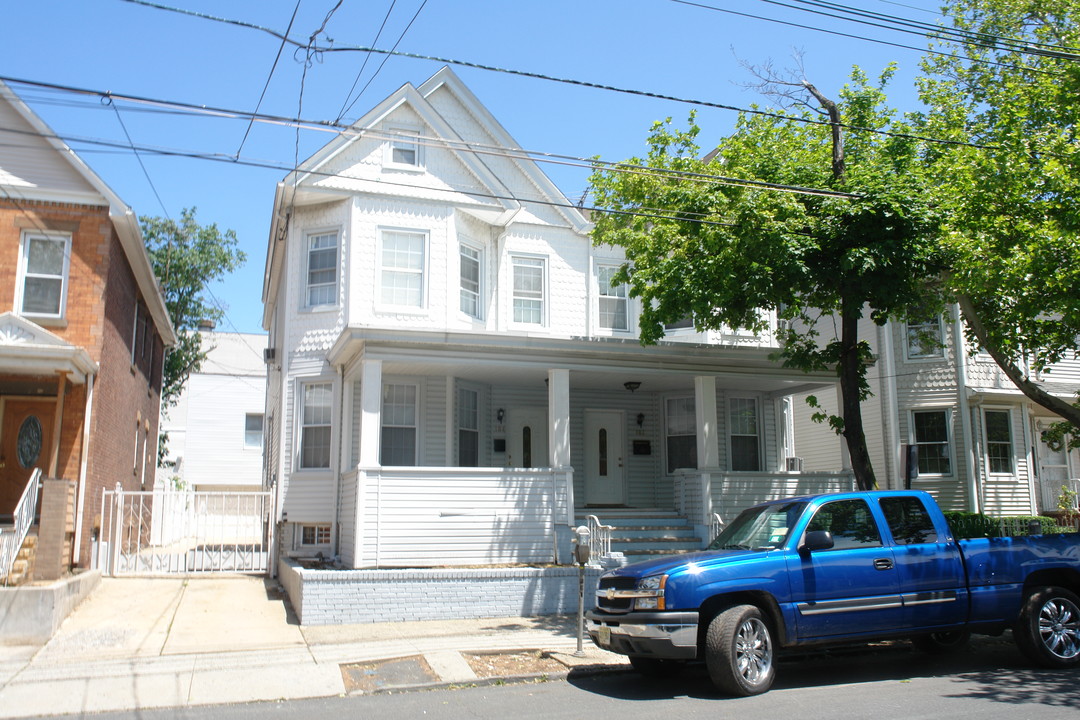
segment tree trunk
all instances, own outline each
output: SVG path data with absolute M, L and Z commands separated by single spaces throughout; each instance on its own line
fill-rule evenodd
M 860 356 L 858 342 L 858 311 L 848 307 L 849 303 L 845 303 L 841 319 L 841 344 L 839 366 L 842 412 L 844 423 L 843 434 L 845 438 L 857 487 L 861 490 L 871 490 L 877 487 L 876 479 L 866 442 L 861 411 L 861 378 L 862 360 Z
M 1026 377 L 1019 367 L 1003 354 L 997 346 L 988 338 L 986 329 L 970 297 L 959 296 L 958 301 L 965 320 L 980 344 L 993 359 L 999 367 L 1024 395 L 1044 408 L 1058 415 L 1076 427 L 1080 427 L 1080 408 L 1047 392 Z M 959 347 L 958 352 L 964 351 Z

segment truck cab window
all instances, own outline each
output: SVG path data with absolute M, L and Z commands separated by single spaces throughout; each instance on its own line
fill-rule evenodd
M 934 528 L 928 512 L 919 498 L 913 497 L 890 497 L 882 499 L 880 503 L 895 544 L 910 544 L 933 543 L 938 542 L 938 536 Z
M 875 521 L 866 502 L 860 499 L 833 501 L 824 505 L 817 511 L 807 527 L 807 531 L 823 530 L 832 533 L 834 544 L 834 550 L 878 546 L 882 545 L 881 536 Z

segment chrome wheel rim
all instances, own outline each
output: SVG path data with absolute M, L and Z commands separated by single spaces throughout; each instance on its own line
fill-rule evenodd
M 757 618 L 752 618 L 744 621 L 739 627 L 735 640 L 735 651 L 738 674 L 751 686 L 760 684 L 767 679 L 772 665 L 772 651 L 771 642 L 768 630 L 763 621 Z
M 1038 630 L 1043 644 L 1047 651 L 1059 659 L 1071 660 L 1080 656 L 1080 608 L 1067 598 L 1054 597 L 1047 601 L 1041 608 L 1038 620 Z

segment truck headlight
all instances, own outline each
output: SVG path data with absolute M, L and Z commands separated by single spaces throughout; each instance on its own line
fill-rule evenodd
M 646 576 L 638 582 L 635 594 L 635 610 L 661 610 L 665 609 L 664 589 L 668 575 Z

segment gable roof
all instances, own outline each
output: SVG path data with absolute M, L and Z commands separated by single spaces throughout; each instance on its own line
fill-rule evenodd
M 149 259 L 136 215 L 74 151 L 2 81 L 0 83 L 0 135 L 16 133 L 14 141 L 0 143 L 0 193 L 9 198 L 25 201 L 63 202 L 108 207 L 110 217 L 136 281 L 160 335 L 167 347 L 175 345 L 176 337 L 163 297 Z
M 459 190 L 460 194 L 472 198 L 461 210 L 493 225 L 507 225 L 530 200 L 520 200 L 484 160 L 483 153 L 489 151 L 462 137 L 455 125 L 444 118 L 429 100 L 439 89 L 446 89 L 459 101 L 472 119 L 503 149 L 521 152 L 508 160 L 539 192 L 542 198 L 539 203 L 555 209 L 575 231 L 585 233 L 591 223 L 563 194 L 450 68 L 445 66 L 417 88 L 410 83 L 405 84 L 311 156 L 277 185 L 264 273 L 263 304 L 269 307 L 284 250 L 277 241 L 285 237 L 288 209 L 291 205 L 327 201 L 327 194 L 306 192 L 320 172 L 365 137 L 383 139 L 389 136 L 377 127 L 401 106 L 408 105 L 445 144 L 439 147 L 452 153 L 485 188 L 487 197 L 471 196 L 468 190 Z M 342 190 L 339 195 L 343 198 L 354 193 Z M 264 313 L 264 325 L 270 320 Z

